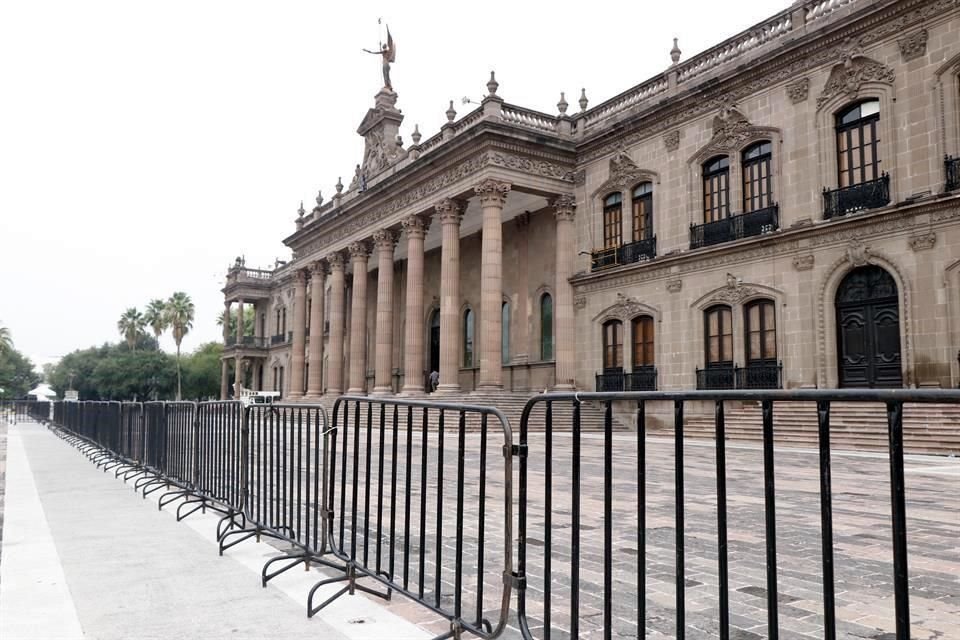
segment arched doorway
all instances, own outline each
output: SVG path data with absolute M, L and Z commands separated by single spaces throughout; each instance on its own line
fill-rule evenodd
M 899 298 L 897 285 L 892 276 L 882 268 L 872 265 L 857 268 L 851 271 L 839 285 L 836 296 L 838 375 L 839 387 L 903 387 L 902 372 L 899 315 Z
M 429 367 L 428 374 L 434 371 L 439 372 L 440 362 L 440 314 L 439 310 L 434 310 L 430 317 L 429 330 Z

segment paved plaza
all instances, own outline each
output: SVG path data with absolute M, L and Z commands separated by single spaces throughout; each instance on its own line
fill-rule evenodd
M 0 590 L 4 638 L 39 637 L 16 624 L 55 619 L 66 628 L 48 637 L 126 638 L 131 637 L 261 637 L 281 632 L 286 637 L 428 637 L 448 630 L 448 622 L 401 596 L 388 603 L 362 596 L 346 596 L 309 622 L 302 609 L 308 588 L 323 575 L 294 569 L 261 590 L 257 574 L 264 560 L 279 553 L 275 545 L 243 543 L 219 559 L 213 541 L 214 516 L 197 514 L 178 524 L 170 507 L 159 513 L 154 500 L 141 500 L 121 481 L 100 472 L 77 451 L 36 424 L 10 426 L 6 524 Z M 444 432 L 442 497 L 438 496 L 438 433 L 427 432 L 427 481 L 422 486 L 422 431 L 412 431 L 410 481 L 405 467 L 407 441 L 401 427 L 397 444 L 398 466 L 393 471 L 388 454 L 382 477 L 379 470 L 379 426 L 376 419 L 370 446 L 370 483 L 363 483 L 367 453 L 365 431 L 360 434 L 356 554 L 373 566 L 379 556 L 382 570 L 418 593 L 422 573 L 424 598 L 445 608 L 456 607 L 456 496 L 459 487 L 465 496 L 460 599 L 465 619 L 475 619 L 481 548 L 483 552 L 483 615 L 495 624 L 502 595 L 505 478 L 499 436 L 488 435 L 484 510 L 478 513 L 480 434 L 464 435 L 463 482 L 458 479 L 457 431 Z M 888 640 L 894 631 L 888 459 L 881 455 L 834 451 L 833 486 L 838 638 Z M 960 460 L 908 455 L 906 467 L 912 637 L 926 640 L 956 637 L 960 621 Z M 776 448 L 777 531 L 780 638 L 823 638 L 818 461 L 815 450 Z M 569 638 L 572 511 L 571 433 L 553 435 L 553 479 L 550 634 L 543 629 L 545 579 L 544 434 L 530 435 L 527 616 L 534 638 Z M 767 637 L 762 455 L 759 446 L 727 444 L 731 637 L 746 640 Z M 717 638 L 718 594 L 716 486 L 713 442 L 696 441 L 684 446 L 687 638 Z M 668 438 L 647 438 L 646 636 L 675 638 L 675 521 L 673 441 Z M 638 562 L 636 433 L 613 436 L 613 637 L 637 637 Z M 583 434 L 579 630 L 581 638 L 601 637 L 603 592 L 603 442 L 601 434 Z M 337 488 L 334 540 L 339 541 L 340 497 L 344 495 L 344 552 L 351 552 L 353 450 L 350 444 L 345 485 Z M 514 595 L 504 637 L 520 638 Z M 513 553 L 517 554 L 517 503 L 513 503 Z M 388 421 L 382 451 L 394 448 Z M 394 473 L 397 491 L 393 514 L 389 497 Z M 514 499 L 520 478 L 513 468 Z M 410 526 L 405 527 L 409 486 Z M 442 532 L 437 563 L 437 528 Z

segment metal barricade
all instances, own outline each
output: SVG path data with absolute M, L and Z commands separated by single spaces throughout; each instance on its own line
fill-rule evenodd
M 512 583 L 512 448 L 510 424 L 504 414 L 492 407 L 412 400 L 341 396 L 334 405 L 327 469 L 328 487 L 324 494 L 329 524 L 327 532 L 331 550 L 346 566 L 345 576 L 318 581 L 308 597 L 308 615 L 313 615 L 345 593 L 361 590 L 388 598 L 396 591 L 450 621 L 450 631 L 439 637 L 459 637 L 465 631 L 487 639 L 498 636 L 506 627 Z M 315 607 L 312 600 L 322 586 L 344 581 L 348 584 Z M 369 578 L 388 589 L 385 595 L 356 583 L 359 578 Z
M 197 420 L 197 402 L 164 402 L 165 443 L 166 447 L 165 463 L 160 470 L 166 485 L 175 487 L 161 495 L 158 501 L 159 510 L 174 501 L 194 494 L 196 485 L 197 459 L 199 455 Z
M 243 527 L 227 531 L 220 537 L 220 552 L 251 538 L 268 537 L 289 542 L 292 550 L 265 563 L 262 572 L 262 584 L 298 565 L 321 564 L 343 571 L 344 567 L 326 560 L 323 556 L 327 554 L 321 510 L 323 491 L 325 487 L 323 442 L 328 423 L 325 409 L 320 405 L 294 404 L 255 405 L 245 408 L 239 453 L 245 498 L 242 502 L 245 522 Z M 279 569 L 270 571 L 274 563 L 283 563 Z
M 243 421 L 244 415 L 242 403 L 235 401 L 198 403 L 196 419 L 196 465 L 193 495 L 182 502 L 177 508 L 177 519 L 180 520 L 199 510 L 205 512 L 207 508 L 225 514 L 217 529 L 218 540 L 223 535 L 222 526 L 237 526 L 236 517 L 241 518 L 240 527 L 245 524 L 244 514 L 243 455 L 244 450 Z
M 731 638 L 731 606 L 732 583 L 743 583 L 742 568 L 731 566 L 728 537 L 728 475 L 740 470 L 728 464 L 724 401 L 760 402 L 762 414 L 762 449 L 754 454 L 762 464 L 761 477 L 747 479 L 759 497 L 736 496 L 741 519 L 745 503 L 762 505 L 764 586 L 753 590 L 766 601 L 766 638 L 780 638 L 776 473 L 774 449 L 775 408 L 779 402 L 806 402 L 815 415 L 818 431 L 818 459 L 808 473 L 819 478 L 819 500 L 823 638 L 833 640 L 837 637 L 837 600 L 835 587 L 830 429 L 831 402 L 881 403 L 887 418 L 892 565 L 889 569 L 897 640 L 910 640 L 903 440 L 904 403 L 960 402 L 960 392 L 907 390 L 799 390 L 791 391 L 734 391 L 549 394 L 532 397 L 523 410 L 520 428 L 518 567 L 518 617 L 523 638 L 639 636 L 658 631 L 683 640 L 690 625 L 686 611 L 689 570 L 687 552 L 692 549 L 697 569 L 703 570 L 704 557 L 716 557 L 717 592 L 715 612 L 699 616 L 697 636 L 716 633 L 722 639 Z M 715 494 L 685 494 L 685 468 L 698 460 L 685 463 L 684 407 L 696 401 L 713 407 L 715 431 Z M 672 568 L 673 621 L 664 617 L 663 590 L 658 599 L 658 615 L 647 615 L 649 571 L 654 562 L 659 583 Z M 647 441 L 648 408 L 665 405 L 673 420 L 672 441 Z M 604 411 L 604 433 L 600 439 L 580 431 L 583 402 L 600 403 Z M 703 551 L 703 503 L 716 504 L 715 553 Z M 614 434 L 613 403 L 631 406 L 637 433 Z M 661 505 L 673 498 L 672 524 L 659 511 L 653 529 L 647 519 L 649 504 Z M 663 546 L 670 542 L 663 532 L 672 531 L 673 567 L 664 567 Z M 688 517 L 695 520 L 701 534 L 693 539 L 687 535 Z M 558 434 L 570 430 L 569 448 L 557 446 Z M 530 430 L 531 423 L 543 419 L 543 437 Z M 654 544 L 659 555 L 647 557 L 649 544 Z M 584 577 L 601 576 L 602 586 Z M 672 456 L 672 479 L 665 469 Z M 569 497 L 569 501 L 555 502 L 557 496 Z M 654 464 L 658 477 L 648 475 Z

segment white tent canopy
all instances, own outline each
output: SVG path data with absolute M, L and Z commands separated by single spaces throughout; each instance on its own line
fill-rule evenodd
M 56 399 L 57 395 L 55 391 L 46 383 L 39 383 L 36 388 L 30 391 L 27 395 L 36 397 L 39 400 L 43 400 Z

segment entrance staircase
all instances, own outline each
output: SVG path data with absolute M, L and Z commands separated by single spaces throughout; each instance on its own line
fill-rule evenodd
M 904 446 L 906 453 L 950 455 L 960 455 L 960 406 L 949 404 L 905 404 L 903 416 Z M 845 403 L 831 403 L 830 422 L 831 449 L 887 452 L 888 448 L 887 419 L 884 405 L 879 404 Z M 810 402 L 779 402 L 774 404 L 774 440 L 777 444 L 814 448 L 818 447 L 818 424 L 815 404 Z M 725 428 L 728 441 L 762 442 L 762 411 L 759 403 L 738 406 L 728 402 L 725 408 Z M 713 415 L 696 415 L 685 418 L 684 435 L 689 438 L 713 439 L 716 434 Z M 651 433 L 673 433 L 672 423 L 668 421 L 661 426 L 651 429 Z
M 431 394 L 418 399 L 441 403 L 445 402 L 497 407 L 508 419 L 515 438 L 519 435 L 522 411 L 526 403 L 536 393 L 516 392 L 464 392 L 456 395 L 443 395 Z M 584 401 L 581 405 L 581 432 L 602 432 L 604 428 L 604 412 L 601 404 Z M 553 408 L 552 422 L 554 431 L 572 431 L 572 402 L 557 402 Z M 545 403 L 538 403 L 531 415 L 528 425 L 529 431 L 540 432 L 545 431 Z M 328 412 L 332 412 L 335 397 L 324 396 L 321 402 Z M 614 431 L 626 431 L 630 428 L 620 422 L 614 412 L 613 427 Z M 467 430 L 478 430 L 480 426 L 480 419 L 467 419 Z M 455 429 L 457 425 L 456 417 L 445 421 L 446 429 Z

